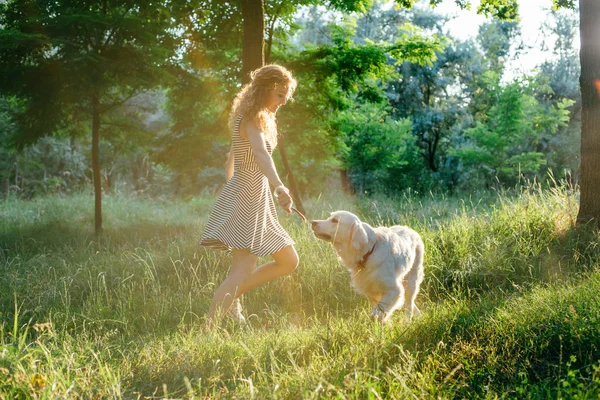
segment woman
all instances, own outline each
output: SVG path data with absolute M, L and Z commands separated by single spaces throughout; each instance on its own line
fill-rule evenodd
M 239 297 L 253 288 L 294 271 L 299 261 L 293 241 L 279 223 L 270 189 L 269 183 L 275 188 L 274 192 L 280 205 L 286 212 L 291 213 L 292 201 L 288 190 L 283 184 L 277 173 L 271 154 L 277 144 L 277 129 L 275 115 L 279 107 L 285 104 L 296 88 L 296 82 L 289 71 L 279 65 L 266 65 L 252 72 L 250 82 L 242 88 L 235 98 L 229 120 L 229 125 L 232 130 L 232 147 L 226 165 L 227 182 L 221 192 L 208 221 L 200 243 L 202 245 L 224 250 L 231 250 L 233 257 L 229 275 L 216 291 L 207 315 L 206 327 L 212 328 L 225 313 L 241 323 L 245 320 L 241 312 Z M 270 255 L 274 260 L 256 268 L 258 256 Z

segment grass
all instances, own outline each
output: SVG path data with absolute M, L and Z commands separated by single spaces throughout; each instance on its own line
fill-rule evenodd
M 310 218 L 320 218 L 337 209 L 350 210 L 372 225 L 406 223 L 421 233 L 426 245 L 426 277 L 417 301 L 424 315 L 408 325 L 399 316 L 383 328 L 368 318 L 368 303 L 351 290 L 348 276 L 328 244 L 315 240 L 309 228 L 296 217 L 279 217 L 296 242 L 302 265 L 293 274 L 251 291 L 243 300 L 248 326 L 225 324 L 216 334 L 204 335 L 200 329 L 215 286 L 227 276 L 229 255 L 200 248 L 197 243 L 214 200 L 208 196 L 186 201 L 165 201 L 112 195 L 104 197 L 104 235 L 93 236 L 93 202 L 89 194 L 43 197 L 28 201 L 9 199 L 0 202 L 0 398 L 350 398 L 395 399 L 418 398 L 598 398 L 600 387 L 600 242 L 598 231 L 574 226 L 577 209 L 576 193 L 560 186 L 547 191 L 534 187 L 516 194 L 488 193 L 461 198 L 438 197 L 360 198 L 326 195 L 304 202 Z

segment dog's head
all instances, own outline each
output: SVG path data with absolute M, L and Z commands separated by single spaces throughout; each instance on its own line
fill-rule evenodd
M 312 229 L 316 237 L 322 240 L 333 243 L 335 247 L 353 248 L 356 250 L 360 249 L 366 245 L 368 241 L 367 234 L 360 219 L 355 215 L 346 211 L 335 211 L 325 220 L 312 220 Z

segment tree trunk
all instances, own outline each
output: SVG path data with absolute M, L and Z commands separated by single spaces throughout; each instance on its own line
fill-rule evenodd
M 242 84 L 247 84 L 250 80 L 250 73 L 264 64 L 264 8 L 262 0 L 241 0 L 241 6 L 243 21 L 242 52 Z
M 296 207 L 302 214 L 306 214 L 296 183 L 294 176 L 290 167 L 285 149 L 283 137 L 280 136 L 278 140 L 278 146 L 282 159 L 285 168 L 288 176 L 288 183 L 290 191 Z
M 580 37 L 581 41 L 580 60 L 581 64 L 580 87 L 582 99 L 581 165 L 580 176 L 580 205 L 577 222 L 583 224 L 593 221 L 597 224 L 600 220 L 600 23 L 600 0 L 580 0 Z
M 95 94 L 92 98 L 92 165 L 95 200 L 95 232 L 97 235 L 101 233 L 102 229 L 102 191 L 101 178 L 99 154 L 99 140 L 100 120 L 99 99 Z
M 20 156 L 19 153 L 16 153 L 15 158 L 15 168 L 14 179 L 15 193 L 19 193 L 19 167 Z M 9 189 L 10 191 L 10 187 L 9 185 Z
M 21 194 L 27 195 L 27 185 L 26 187 L 27 182 L 26 178 L 27 174 L 26 173 L 28 170 L 27 166 L 28 164 L 28 156 L 27 152 L 24 152 L 23 155 L 24 160 L 23 163 L 23 168 L 19 175 L 20 177 L 20 184 L 18 184 L 18 187 Z M 30 193 L 28 194 L 30 195 L 34 195 L 33 188 L 32 188 Z
M 265 63 L 268 64 L 270 63 L 271 49 L 272 49 L 273 33 L 272 28 L 270 28 L 267 37 L 265 55 L 264 54 L 265 59 Z
M 279 13 L 284 3 L 281 3 L 277 11 L 271 17 L 270 24 L 266 32 L 267 39 L 266 42 L 266 47 L 264 53 L 265 63 L 269 64 L 270 62 L 272 45 L 273 41 L 274 31 L 276 22 L 279 16 Z
M 3 180 L 2 187 L 2 193 L 3 197 L 8 197 L 10 185 L 10 181 L 8 177 L 7 177 Z
M 348 170 L 345 168 L 339 169 L 341 186 L 343 192 L 347 194 L 354 194 L 355 192 L 349 176 L 348 174 Z

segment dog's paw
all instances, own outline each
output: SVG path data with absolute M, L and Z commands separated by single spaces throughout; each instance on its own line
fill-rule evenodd
M 370 315 L 372 319 L 384 322 L 387 320 L 387 314 L 383 309 L 378 306 L 375 306 L 372 310 Z

